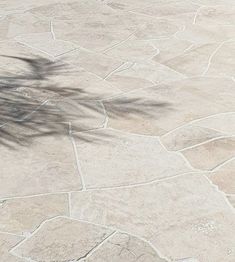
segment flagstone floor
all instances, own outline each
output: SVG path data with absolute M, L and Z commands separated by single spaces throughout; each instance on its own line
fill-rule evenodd
M 0 262 L 167 262 L 235 262 L 235 28 L 235 0 L 12 0 L 0 0 L 0 237 Z

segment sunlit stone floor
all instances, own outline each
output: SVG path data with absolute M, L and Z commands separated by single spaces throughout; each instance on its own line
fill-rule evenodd
M 0 262 L 164 262 L 168 261 L 189 262 L 235 262 L 235 92 L 235 0 L 5 0 L 0 0 L 0 231 Z

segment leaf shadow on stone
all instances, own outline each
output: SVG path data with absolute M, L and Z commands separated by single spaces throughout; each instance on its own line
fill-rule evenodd
M 78 139 L 90 142 L 103 142 L 108 139 L 107 135 L 103 136 L 99 133 L 93 132 L 88 136 L 80 136 L 79 133 L 88 130 L 83 127 L 73 126 L 73 121 L 79 120 L 80 123 L 88 119 L 92 120 L 94 114 L 85 114 L 86 111 L 92 112 L 97 110 L 97 102 L 101 105 L 107 103 L 111 106 L 108 115 L 112 117 L 124 117 L 127 119 L 134 116 L 142 116 L 148 118 L 156 117 L 156 109 L 163 114 L 171 109 L 170 103 L 156 101 L 156 99 L 128 98 L 121 95 L 116 99 L 104 103 L 100 100 L 91 99 L 91 100 L 82 98 L 86 90 L 60 83 L 59 85 L 51 80 L 56 76 L 63 76 L 64 79 L 69 78 L 71 72 L 79 74 L 80 71 L 61 60 L 53 61 L 47 59 L 43 57 L 38 57 L 4 56 L 16 64 L 19 62 L 26 65 L 22 68 L 20 66 L 18 72 L 10 72 L 6 69 L 0 73 L 0 90 L 1 94 L 0 101 L 0 145 L 8 147 L 12 149 L 16 149 L 20 146 L 28 146 L 43 136 L 68 136 L 72 132 Z M 64 111 L 59 105 L 65 101 L 71 102 L 76 110 Z M 96 128 L 101 129 L 103 125 Z M 76 109 L 78 105 L 79 110 Z

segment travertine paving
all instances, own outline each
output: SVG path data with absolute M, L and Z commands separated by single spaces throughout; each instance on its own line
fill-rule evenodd
M 235 38 L 235 0 L 229 0 L 12 0 L 0 0 L 0 262 L 7 262 L 235 262 Z

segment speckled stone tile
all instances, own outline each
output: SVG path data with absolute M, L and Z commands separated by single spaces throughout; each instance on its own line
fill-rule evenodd
M 196 258 L 200 261 L 207 261 L 208 256 L 212 260 L 218 261 L 223 258 L 226 261 L 233 261 L 235 257 L 234 248 L 235 239 L 233 234 L 235 227 L 234 212 L 227 203 L 225 198 L 202 174 L 187 175 L 157 183 L 153 183 L 141 186 L 111 190 L 98 190 L 87 192 L 73 193 L 71 198 L 72 202 L 72 217 L 109 226 L 141 236 L 150 241 L 153 245 L 157 246 L 161 254 L 169 257 L 174 260 L 185 257 L 189 257 Z
M 96 251 L 90 256 L 83 261 L 88 262 L 92 262 L 94 261 L 99 262 L 108 261 L 110 258 L 114 262 L 124 261 L 129 262 L 139 261 L 142 262 L 148 261 L 149 262 L 166 262 L 166 260 L 160 258 L 155 250 L 147 243 L 135 237 L 129 235 L 125 233 L 116 233 L 104 244 Z
M 25 0 L 0 0 L 0 262 L 125 262 L 235 262 L 235 221 L 234 217 L 235 195 L 233 178 L 235 151 L 235 0 Z
M 36 233 L 18 246 L 14 249 L 14 253 L 21 257 L 29 259 L 45 261 L 51 261 L 65 260 L 69 261 L 77 260 L 86 256 L 89 251 L 95 247 L 112 233 L 112 231 L 103 227 L 95 226 L 91 224 L 73 220 L 66 218 L 58 218 L 51 220 L 47 221 L 40 227 Z
M 88 188 L 101 187 L 107 187 L 128 185 L 138 183 L 149 182 L 153 180 L 161 179 L 192 171 L 193 170 L 181 156 L 176 153 L 169 153 L 164 149 L 157 138 L 145 137 L 122 133 L 111 130 L 107 130 L 105 131 L 95 131 L 81 135 L 76 138 L 77 144 L 77 149 L 84 180 Z M 99 139 L 101 140 L 93 143 L 90 140 L 92 136 L 101 138 Z M 92 157 L 92 161 L 88 160 Z
M 45 220 L 50 219 L 56 216 L 68 215 L 68 196 L 65 194 L 60 194 L 56 195 L 46 195 L 31 197 L 23 198 L 7 199 L 2 201 L 0 206 L 1 206 L 0 231 L 3 232 L 18 234 L 27 236 L 30 232 L 32 232 Z
M 4 129 L 3 136 L 10 141 L 6 144 L 3 139 L 0 147 L 1 155 L 0 163 L 1 167 L 1 186 L 0 184 L 1 197 L 21 196 L 34 194 L 49 193 L 72 190 L 77 190 L 81 189 L 81 181 L 77 170 L 76 161 L 73 151 L 73 147 L 69 136 L 63 135 L 64 130 L 56 130 L 62 132 L 54 136 L 47 134 L 53 133 L 54 129 L 40 130 L 37 127 L 35 132 L 33 126 L 28 126 L 20 127 L 15 124 Z

